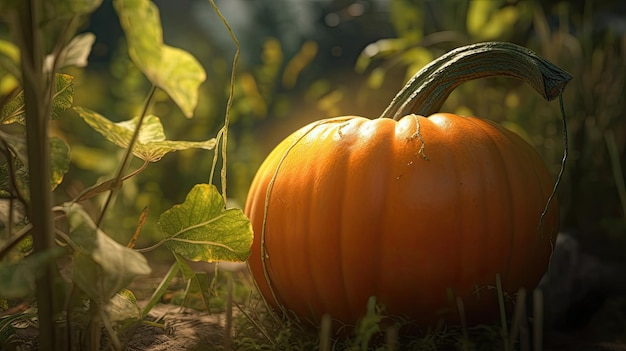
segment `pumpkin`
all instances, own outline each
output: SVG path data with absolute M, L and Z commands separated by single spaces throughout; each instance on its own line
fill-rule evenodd
M 456 299 L 462 300 L 468 324 L 483 322 L 498 315 L 498 300 L 494 286 L 499 275 L 504 293 L 514 294 L 522 287 L 532 289 L 539 281 L 547 266 L 558 227 L 558 206 L 553 194 L 553 180 L 540 156 L 530 144 L 513 132 L 489 120 L 436 112 L 454 87 L 469 79 L 498 75 L 513 76 L 527 81 L 549 100 L 558 96 L 569 79 L 569 75 L 528 50 L 508 43 L 482 43 L 455 50 L 428 65 L 413 77 L 379 119 L 349 116 L 324 119 L 307 125 L 283 140 L 269 155 L 260 167 L 251 185 L 245 208 L 253 226 L 254 238 L 248 264 L 261 294 L 275 310 L 317 326 L 325 313 L 339 324 L 353 325 L 365 315 L 368 299 L 374 296 L 386 315 L 407 318 L 425 327 L 442 321 L 457 322 Z

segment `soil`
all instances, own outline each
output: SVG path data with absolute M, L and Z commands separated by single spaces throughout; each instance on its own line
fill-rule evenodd
M 158 305 L 153 308 L 148 318 L 162 320 L 165 324 L 165 329 L 143 324 L 134 330 L 126 350 L 169 351 L 167 350 L 212 350 L 221 349 L 225 338 L 224 329 L 225 313 L 211 314 L 186 308 L 182 310 L 179 306 L 169 305 Z

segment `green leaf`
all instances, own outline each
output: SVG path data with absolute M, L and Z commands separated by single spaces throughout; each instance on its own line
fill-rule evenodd
M 179 107 L 186 117 L 191 118 L 198 101 L 198 87 L 206 78 L 206 73 L 196 58 L 186 51 L 163 44 L 162 28 L 157 6 L 149 0 L 114 0 L 114 6 L 125 34 L 128 47 L 129 55 L 135 64 L 153 84 L 164 90 Z
M 2 107 L 0 118 L 0 122 L 4 124 L 9 124 L 17 122 L 25 126 L 25 109 L 24 94 L 22 90 L 21 92 L 12 99 Z
M 168 272 L 163 278 L 156 289 L 154 290 L 153 294 L 148 302 L 142 311 L 142 319 L 146 317 L 149 313 L 152 308 L 159 302 L 161 298 L 167 291 L 167 289 L 175 276 L 177 275 L 180 269 L 178 262 L 173 263 Z
M 174 141 L 166 140 L 163 127 L 158 117 L 151 115 L 147 115 L 144 120 L 137 140 L 133 149 L 133 154 L 138 157 L 146 161 L 155 162 L 160 160 L 166 153 L 193 148 L 199 148 L 209 150 L 214 149 L 216 142 L 214 138 L 204 141 L 199 142 L 183 141 Z M 77 107 L 73 109 L 94 129 L 101 134 L 108 140 L 123 148 L 127 148 L 131 140 L 137 124 L 138 118 L 126 121 L 115 123 L 102 116 L 97 113 L 84 108 Z
M 59 56 L 51 54 L 46 57 L 44 65 L 46 71 L 51 71 L 56 58 L 56 70 L 71 66 L 79 67 L 83 67 L 87 66 L 87 60 L 93 44 L 95 40 L 95 35 L 92 33 L 82 33 L 73 38 L 61 51 L 58 55 Z
M 74 94 L 73 77 L 66 74 L 55 74 L 55 92 L 52 98 L 52 102 L 51 119 L 58 119 L 64 111 L 72 107 Z M 4 124 L 17 123 L 24 125 L 25 123 L 25 108 L 24 95 L 22 91 L 4 106 L 0 118 L 0 122 Z
M 187 285 L 182 297 L 182 301 L 177 302 L 184 306 L 200 310 L 210 310 L 211 295 L 210 294 L 210 283 L 206 272 L 194 272 L 188 262 L 180 255 L 174 253 L 176 263 L 182 273 L 184 278 L 187 282 Z
M 58 208 L 66 213 L 70 227 L 70 236 L 76 249 L 74 253 L 73 282 L 91 298 L 100 303 L 104 303 L 108 301 L 118 292 L 129 284 L 135 277 L 149 274 L 151 270 L 145 257 L 138 252 L 116 242 L 101 230 L 97 228 L 95 224 L 82 207 L 76 204 L 68 204 Z
M 7 263 L 0 262 L 0 287 L 1 285 L 0 295 L 2 298 L 15 299 L 22 298 L 34 294 L 35 290 L 35 282 L 37 278 L 43 275 L 45 267 L 53 264 L 54 260 L 61 256 L 65 251 L 59 247 L 42 253 L 33 254 L 22 260 L 17 262 Z
M 115 294 L 111 300 L 105 305 L 104 309 L 110 321 L 117 325 L 136 322 L 142 319 L 141 309 L 138 307 L 135 295 L 129 289 L 123 289 Z
M 55 74 L 55 92 L 53 96 L 52 103 L 52 112 L 51 118 L 56 119 L 60 117 L 61 113 L 72 107 L 73 103 L 74 90 L 73 81 L 74 78 L 72 76 L 65 74 Z
M 225 209 L 224 200 L 215 186 L 208 184 L 198 184 L 193 187 L 182 204 L 176 205 L 162 214 L 159 219 L 157 226 L 165 238 L 165 242 L 170 250 L 189 260 L 213 262 L 218 261 L 229 261 L 238 262 L 246 260 L 249 255 L 252 238 L 252 228 L 248 219 L 240 209 Z
M 7 194 L 11 193 L 11 180 L 15 179 L 15 185 L 20 193 L 25 199 L 29 199 L 29 175 L 26 142 L 24 138 L 0 132 L 0 136 L 9 146 L 13 152 L 14 156 L 12 167 L 15 173 L 12 179 L 9 174 L 9 167 L 7 163 L 0 165 L 0 192 Z M 66 142 L 59 138 L 51 136 L 50 141 L 51 170 L 50 181 L 51 190 L 54 190 L 63 180 L 64 176 L 69 169 L 70 161 L 69 147 Z
M 70 150 L 68 144 L 64 140 L 54 137 L 50 137 L 51 167 L 51 177 L 50 181 L 52 190 L 56 189 L 56 188 L 63 180 L 65 174 L 69 171 L 70 161 Z

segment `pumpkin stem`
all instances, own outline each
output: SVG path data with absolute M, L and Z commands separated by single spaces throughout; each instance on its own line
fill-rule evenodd
M 559 96 L 568 82 L 572 79 L 571 75 L 530 50 L 512 43 L 500 42 L 485 42 L 455 49 L 433 61 L 413 76 L 401 91 L 397 94 L 380 118 L 391 118 L 398 120 L 407 114 L 416 114 L 424 116 L 428 116 L 439 111 L 441 107 L 452 91 L 461 84 L 467 81 L 480 78 L 496 76 L 508 76 L 523 80 L 533 87 L 543 98 L 549 101 Z

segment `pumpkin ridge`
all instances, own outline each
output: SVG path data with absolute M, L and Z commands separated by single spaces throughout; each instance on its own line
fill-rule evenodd
M 343 172 L 343 177 L 339 177 L 343 182 L 344 193 L 355 194 L 360 200 L 357 205 L 354 198 L 349 198 L 342 195 L 340 208 L 342 213 L 339 231 L 341 238 L 341 272 L 344 291 L 347 297 L 346 302 L 346 307 L 350 315 L 359 315 L 366 305 L 366 301 L 361 301 L 363 293 L 368 293 L 369 286 L 364 287 L 365 291 L 354 287 L 364 279 L 361 272 L 355 272 L 354 266 L 366 265 L 360 259 L 353 254 L 355 242 L 371 240 L 367 231 L 360 233 L 355 233 L 354 226 L 370 219 L 365 213 L 372 204 L 367 201 L 367 194 L 375 190 L 368 187 L 370 176 L 378 170 L 363 174 L 364 163 L 368 162 L 372 157 L 372 153 L 378 152 L 378 136 L 383 132 L 377 129 L 372 132 L 375 122 L 371 120 L 358 120 L 350 131 L 350 139 L 344 137 L 343 142 L 349 144 L 340 146 L 348 150 L 342 161 L 351 166 L 347 172 Z M 362 269 L 371 272 L 370 267 Z M 366 230 L 372 230 L 371 226 Z M 364 251 L 362 255 L 368 255 Z
M 509 147 L 512 143 L 509 137 L 502 138 L 510 143 L 505 145 L 498 141 L 494 140 L 494 132 L 498 132 L 503 133 L 501 126 L 489 120 L 469 119 L 467 120 L 472 123 L 486 135 L 486 140 L 490 141 L 488 146 L 492 153 L 498 156 L 497 161 L 497 165 L 491 164 L 487 164 L 483 165 L 489 172 L 489 168 L 503 169 L 505 172 L 503 179 L 506 184 L 502 186 L 498 186 L 499 189 L 506 189 L 505 201 L 509 213 L 505 216 L 512 219 L 510 223 L 505 223 L 504 233 L 493 233 L 496 235 L 509 235 L 510 239 L 507 246 L 506 253 L 503 255 L 505 260 L 502 265 L 497 265 L 504 268 L 493 274 L 493 280 L 499 274 L 502 280 L 506 280 L 510 275 L 515 244 L 518 235 L 517 224 L 516 226 L 517 216 L 512 205 L 515 201 L 512 190 L 511 180 L 515 178 L 511 176 L 510 162 L 505 154 L 511 151 Z M 499 241 L 497 236 L 496 238 L 491 237 L 487 240 L 491 240 Z M 506 286 L 506 281 L 504 281 L 502 286 Z M 486 218 L 487 222 L 489 219 L 485 212 Z M 489 193 L 489 188 L 484 190 Z M 502 291 L 506 294 L 506 289 Z M 503 149 L 507 146 L 507 150 Z
M 300 135 L 294 135 L 294 140 L 280 156 L 275 168 L 273 171 L 265 192 L 265 197 L 260 244 L 260 255 L 261 265 L 264 276 L 265 282 L 275 304 L 279 308 L 284 315 L 288 311 L 280 301 L 285 299 L 279 299 L 278 295 L 273 286 L 271 278 L 267 268 L 266 257 L 267 253 L 265 245 L 265 237 L 266 233 L 268 212 L 270 204 L 270 200 L 274 185 L 281 167 L 293 149 L 312 131 L 317 127 L 328 122 L 326 119 L 310 124 L 308 129 Z
M 303 233 L 301 235 L 305 236 L 301 241 L 303 245 L 303 254 L 306 255 L 305 266 L 310 267 L 315 267 L 316 263 L 316 258 L 314 254 L 315 247 L 314 242 L 317 236 L 324 235 L 316 231 L 316 223 L 310 219 L 315 217 L 314 213 L 317 208 L 316 204 L 306 203 L 297 207 L 303 206 L 309 210 L 297 217 Z M 311 282 L 311 286 L 304 292 L 307 296 L 308 305 L 307 308 L 308 314 L 314 321 L 318 321 L 321 316 L 318 316 L 315 311 L 320 310 L 320 306 L 326 306 L 321 297 L 323 293 L 320 289 L 320 285 L 314 274 L 314 270 L 309 268 L 302 272 L 297 265 L 292 265 L 290 269 L 295 279 L 296 284 L 300 281 L 304 281 Z M 312 179 L 312 182 L 308 183 L 304 187 L 304 193 L 300 194 L 300 198 L 307 199 L 316 199 L 315 195 L 319 190 L 317 187 L 317 181 L 320 177 L 320 168 L 313 167 L 313 175 L 304 177 L 307 179 Z M 314 155 L 315 157 L 309 162 L 314 163 L 318 161 L 318 155 Z M 322 261 L 328 257 L 321 257 Z
M 319 176 L 319 170 L 316 179 L 320 179 L 325 176 L 329 176 L 328 171 L 337 174 L 344 174 L 344 177 L 335 177 L 341 183 L 334 186 L 337 189 L 345 189 L 349 174 L 350 174 L 345 158 L 349 155 L 350 151 L 347 151 L 347 155 L 340 153 L 334 152 L 335 149 L 342 149 L 345 144 L 352 140 L 341 131 L 352 119 L 343 123 L 334 126 L 333 132 L 340 136 L 338 140 L 333 140 L 331 145 L 330 158 L 335 162 L 331 165 L 325 165 L 322 177 Z M 338 235 L 327 235 L 328 239 L 335 240 L 332 244 L 329 241 L 327 244 L 337 248 L 337 258 L 333 257 L 332 259 L 338 262 L 344 262 L 344 257 L 345 249 L 342 240 L 342 226 L 344 219 L 340 217 L 333 221 L 335 224 L 334 228 L 327 228 L 331 232 L 338 233 Z M 350 296 L 347 289 L 344 268 L 345 267 L 341 266 L 336 268 L 339 275 L 338 280 L 341 282 L 339 290 L 343 301 L 350 301 Z M 326 307 L 332 310 L 326 312 L 332 315 L 333 312 L 339 312 L 350 306 L 336 306 L 326 297 L 323 302 Z M 333 203 L 333 208 L 342 209 L 345 196 L 340 196 L 341 203 Z M 329 293 L 325 291 L 319 291 L 319 297 L 325 296 Z M 331 211 L 332 214 L 342 213 L 342 210 Z M 321 259 L 328 259 L 327 255 Z M 326 169 L 330 166 L 332 166 L 332 169 Z M 354 313 L 348 310 L 348 314 Z M 323 203 L 317 206 L 324 206 Z M 316 318 L 321 318 L 321 316 L 316 316 Z M 352 148 L 348 147 L 347 150 Z
M 504 162 L 509 182 L 509 191 L 518 182 L 510 184 L 511 180 L 517 179 L 526 183 L 530 183 L 534 186 L 523 189 L 524 201 L 539 204 L 539 212 L 536 219 L 538 225 L 540 225 L 541 218 L 540 214 L 543 210 L 543 204 L 547 201 L 546 196 L 546 190 L 543 184 L 542 178 L 537 171 L 544 168 L 532 167 L 519 168 L 520 165 L 535 164 L 540 161 L 541 165 L 543 161 L 535 149 L 518 135 L 502 126 L 491 122 L 489 123 L 500 130 L 500 136 L 507 144 L 499 142 L 495 143 Z M 501 272 L 501 276 L 505 279 L 511 276 L 519 276 L 519 273 L 512 273 L 512 271 L 523 271 L 526 267 L 515 267 L 511 262 L 523 262 L 523 264 L 529 263 L 528 258 L 518 257 L 515 256 L 517 243 L 522 238 L 523 234 L 519 228 L 526 223 L 514 222 L 511 228 L 513 234 L 509 243 L 509 253 L 507 256 L 506 271 Z M 513 164 L 506 162 L 507 157 L 505 154 L 518 161 Z M 512 213 L 523 213 L 511 206 Z M 519 215 L 512 217 L 515 221 L 519 221 Z M 529 277 L 525 277 L 521 280 L 528 282 Z M 503 286 L 508 286 L 507 281 L 503 281 Z M 533 242 L 537 243 L 537 238 L 533 238 Z M 522 245 L 528 240 L 521 240 Z M 537 230 L 532 232 L 538 234 Z M 514 164 L 515 168 L 511 168 Z
M 371 295 L 375 296 L 380 303 L 385 294 L 385 287 L 380 284 L 383 280 L 384 275 L 390 274 L 381 267 L 389 267 L 391 264 L 387 258 L 387 252 L 393 252 L 398 250 L 393 244 L 395 240 L 389 240 L 389 236 L 395 234 L 390 232 L 389 228 L 393 228 L 391 221 L 395 220 L 395 213 L 392 206 L 398 201 L 394 193 L 390 189 L 395 181 L 402 176 L 395 176 L 400 171 L 397 166 L 405 167 L 409 165 L 414 161 L 405 161 L 407 155 L 402 152 L 402 148 L 398 144 L 405 143 L 413 138 L 404 136 L 399 128 L 399 122 L 393 121 L 384 132 L 379 129 L 378 132 L 385 135 L 380 139 L 380 145 L 375 148 L 380 149 L 384 149 L 383 154 L 389 155 L 380 160 L 380 164 L 377 167 L 384 173 L 380 175 L 380 178 L 385 180 L 382 184 L 384 196 L 378 205 L 378 209 L 380 220 L 376 221 L 377 225 L 375 233 L 385 233 L 385 235 L 375 235 L 376 243 L 374 244 L 380 253 L 380 263 L 373 266 L 372 279 L 373 286 Z M 371 122 L 374 123 L 384 123 L 379 118 Z M 364 307 L 361 311 L 365 311 Z
M 535 193 L 535 200 L 538 204 L 538 212 L 536 215 L 536 220 L 537 224 L 533 233 L 534 235 L 533 240 L 536 242 L 544 241 L 542 226 L 546 221 L 550 221 L 551 213 L 551 202 L 557 203 L 557 198 L 552 196 L 552 180 L 546 168 L 535 167 L 531 167 L 527 169 L 526 179 L 532 179 L 534 185 L 533 189 L 537 189 Z M 516 147 L 516 152 L 523 155 L 526 159 L 523 163 L 538 163 L 543 164 L 543 160 L 533 147 L 512 131 L 506 130 L 510 136 L 509 138 L 513 139 L 518 143 L 526 145 L 526 150 L 520 147 Z M 542 214 L 545 207 L 547 210 L 545 218 Z M 557 224 L 558 224 L 558 209 L 555 215 Z M 551 247 L 552 245 L 552 238 L 548 238 Z

